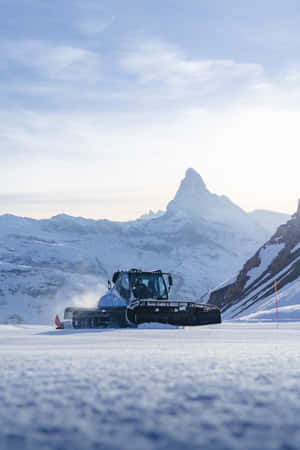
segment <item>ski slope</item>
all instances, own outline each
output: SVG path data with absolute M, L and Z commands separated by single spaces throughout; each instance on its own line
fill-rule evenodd
M 147 329 L 56 331 L 51 327 L 35 325 L 0 325 L 0 449 L 53 450 L 106 449 L 110 450 L 191 449 L 298 449 L 300 445 L 299 413 L 300 409 L 300 324 L 248 323 L 225 322 L 225 324 L 181 329 Z

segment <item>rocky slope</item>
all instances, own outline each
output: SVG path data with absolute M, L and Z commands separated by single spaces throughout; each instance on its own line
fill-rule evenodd
M 298 210 L 286 224 L 280 226 L 275 233 L 243 266 L 237 277 L 222 285 L 210 294 L 209 303 L 216 304 L 220 306 L 228 318 L 242 317 L 251 315 L 257 318 L 274 318 L 275 283 L 276 279 L 279 295 L 279 305 L 281 309 L 281 317 L 292 319 L 298 317 L 300 310 L 300 200 Z
M 255 249 L 266 240 L 266 232 L 251 219 L 249 215 L 225 197 L 216 195 L 209 192 L 199 174 L 190 168 L 176 193 L 174 200 L 170 202 L 165 213 L 152 219 L 127 222 L 98 221 L 61 215 L 45 220 L 36 220 L 8 215 L 0 216 L 0 322 L 19 321 L 47 323 L 51 321 L 55 312 L 61 312 L 67 304 L 82 304 L 91 306 L 97 302 L 99 296 L 106 288 L 107 280 L 116 269 L 135 267 L 151 270 L 159 268 L 173 273 L 175 282 L 173 296 L 191 299 L 200 299 L 204 293 L 237 270 L 245 259 L 251 255 Z

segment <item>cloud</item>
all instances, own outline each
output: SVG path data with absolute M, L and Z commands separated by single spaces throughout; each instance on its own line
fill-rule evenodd
M 258 96 L 250 95 L 251 99 L 245 97 L 238 103 L 229 103 L 225 109 L 205 108 L 185 108 L 179 111 L 173 110 L 168 116 L 164 112 L 153 114 L 132 113 L 90 114 L 67 113 L 63 114 L 27 113 L 21 111 L 8 114 L 4 110 L 0 116 L 1 129 L 0 135 L 6 133 L 6 141 L 2 142 L 0 156 L 2 171 L 0 185 L 2 196 L 0 203 L 1 211 L 44 217 L 63 211 L 76 215 L 122 219 L 137 217 L 148 209 L 163 209 L 173 196 L 186 168 L 192 166 L 203 176 L 210 190 L 227 195 L 238 204 L 246 209 L 264 208 L 292 212 L 299 194 L 298 170 L 300 159 L 298 150 L 300 143 L 298 128 L 299 109 L 291 110 L 277 106 L 266 93 L 261 103 Z M 41 203 L 33 193 L 52 194 L 47 202 Z M 18 198 L 11 195 L 18 194 Z
M 277 108 L 298 109 L 300 100 L 300 65 L 296 63 L 283 67 L 276 73 L 268 73 L 262 65 L 227 59 L 203 59 L 189 58 L 181 49 L 158 40 L 151 39 L 138 42 L 130 43 L 120 59 L 121 68 L 130 75 L 127 93 L 140 106 L 151 108 L 151 104 L 160 108 L 170 108 L 170 105 L 178 110 L 185 108 L 207 108 L 226 109 L 226 105 L 244 104 L 245 108 L 261 105 L 272 105 Z
M 2 97 L 21 99 L 25 105 L 33 100 L 40 101 L 50 108 L 58 106 L 65 109 L 80 106 L 80 110 L 93 107 L 96 111 L 102 109 L 134 110 L 147 105 L 147 109 L 169 108 L 170 101 L 178 106 L 195 106 L 219 103 L 223 97 L 227 100 L 246 86 L 259 84 L 264 81 L 263 68 L 257 64 L 251 64 L 225 59 L 190 59 L 180 50 L 158 40 L 148 40 L 132 45 L 119 57 L 109 57 L 105 54 L 101 55 L 93 50 L 63 45 L 55 45 L 42 41 L 27 40 L 5 42 L 0 45 L 0 62 L 10 65 L 11 72 L 19 75 L 5 80 L 0 87 Z
M 176 48 L 157 40 L 151 40 L 138 43 L 125 53 L 121 59 L 121 65 L 124 70 L 135 76 L 138 83 L 145 88 L 154 87 L 158 88 L 162 95 L 174 98 L 179 98 L 184 97 L 189 93 L 197 97 L 213 92 L 231 83 L 244 83 L 256 80 L 261 79 L 263 75 L 263 68 L 258 64 L 241 63 L 228 59 L 190 59 L 185 56 L 184 53 Z
M 290 111 L 299 110 L 300 100 L 300 66 L 296 64 L 292 64 L 287 67 L 283 67 L 279 73 L 275 75 L 263 78 L 245 86 L 243 91 L 235 101 L 244 104 L 245 108 L 249 106 L 261 106 L 273 108 L 274 111 L 281 111 L 285 110 Z
M 114 17 L 109 18 L 111 19 L 97 18 L 93 18 L 89 17 L 80 21 L 78 27 L 80 31 L 82 34 L 91 35 L 97 35 L 102 33 L 108 29 L 111 26 L 115 19 Z
M 3 61 L 14 63 L 24 68 L 29 69 L 39 76 L 50 80 L 69 81 L 75 82 L 85 80 L 86 82 L 98 80 L 101 75 L 101 59 L 99 55 L 92 51 L 76 47 L 61 45 L 52 45 L 47 42 L 36 40 L 26 40 L 24 41 L 12 41 L 3 43 L 0 48 L 2 62 Z
M 29 87 L 33 96 L 38 92 L 46 99 L 56 96 L 62 100 L 60 108 L 41 108 L 39 104 L 0 109 L 0 162 L 2 169 L 0 188 L 2 195 L 2 211 L 38 216 L 52 215 L 62 210 L 70 213 L 95 217 L 134 218 L 149 209 L 162 209 L 172 197 L 186 168 L 192 166 L 202 174 L 211 190 L 228 196 L 246 209 L 267 208 L 292 212 L 298 193 L 299 141 L 298 120 L 300 105 L 300 69 L 297 64 L 284 68 L 276 76 L 268 77 L 260 65 L 243 63 L 227 59 L 204 59 L 190 58 L 180 50 L 162 42 L 153 40 L 129 46 L 121 58 L 122 73 L 109 66 L 101 72 L 103 62 L 97 53 L 77 47 L 61 46 L 38 41 L 13 42 L 0 46 L 7 61 L 32 70 L 38 75 Z M 94 100 L 93 108 L 70 108 L 69 98 L 82 99 L 82 94 Z M 31 193 L 54 193 L 43 206 L 37 197 L 31 197 Z M 28 90 L 22 78 L 14 87 L 21 98 L 22 89 Z M 99 70 L 103 77 L 103 84 L 89 85 L 89 80 L 98 80 Z M 86 78 L 79 70 L 82 64 L 87 71 Z M 106 96 L 106 110 L 102 109 L 104 92 Z M 109 84 L 113 71 L 115 84 Z M 220 100 L 225 91 L 226 103 Z

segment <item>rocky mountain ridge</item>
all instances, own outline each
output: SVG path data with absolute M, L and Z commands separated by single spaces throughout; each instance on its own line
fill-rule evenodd
M 244 265 L 238 274 L 237 277 L 221 286 L 210 294 L 209 303 L 216 304 L 220 306 L 223 311 L 226 311 L 226 316 L 234 318 L 262 311 L 269 305 L 269 309 L 273 307 L 272 299 L 275 295 L 274 289 L 276 280 L 278 290 L 281 296 L 284 297 L 283 291 L 296 283 L 300 282 L 300 200 L 296 212 L 286 224 L 281 225 L 273 235 Z M 290 306 L 287 297 L 282 305 L 284 307 Z M 291 302 L 295 305 L 294 296 Z

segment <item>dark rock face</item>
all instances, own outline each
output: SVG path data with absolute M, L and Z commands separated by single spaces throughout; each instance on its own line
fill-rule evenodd
M 275 278 L 279 289 L 300 276 L 300 262 L 298 259 L 300 255 L 300 248 L 294 251 L 293 250 L 300 242 L 300 199 L 297 211 L 286 224 L 280 226 L 270 240 L 263 245 L 244 265 L 234 281 L 223 287 L 212 292 L 210 295 L 208 303 L 214 304 L 218 306 L 224 311 L 234 305 L 241 305 L 239 313 L 245 310 L 261 299 L 271 294 L 274 288 L 274 282 Z M 260 256 L 262 252 L 275 245 L 281 245 L 280 250 L 270 262 L 267 267 L 262 266 L 262 262 Z M 250 278 L 249 272 L 256 267 L 257 273 L 255 278 L 249 283 Z

